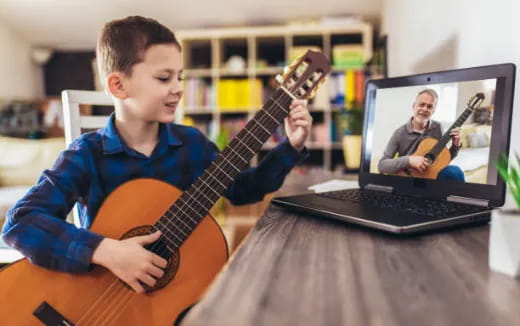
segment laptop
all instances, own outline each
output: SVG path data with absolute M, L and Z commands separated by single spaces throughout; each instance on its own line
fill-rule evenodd
M 515 73 L 515 64 L 501 64 L 367 81 L 365 93 L 363 140 L 359 176 L 359 188 L 273 198 L 272 203 L 285 208 L 326 218 L 330 218 L 398 234 L 410 234 L 459 225 L 489 222 L 491 209 L 504 205 L 506 189 L 494 165 L 500 154 L 509 152 Z M 457 147 L 448 131 L 459 127 L 460 142 Z M 427 165 L 422 165 L 421 158 L 428 158 Z M 421 160 L 414 159 L 415 166 L 410 166 L 412 156 Z

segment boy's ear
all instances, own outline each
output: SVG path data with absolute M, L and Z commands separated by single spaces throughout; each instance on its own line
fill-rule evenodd
M 128 96 L 124 88 L 123 81 L 123 77 L 121 73 L 119 72 L 112 72 L 114 73 L 110 73 L 107 77 L 107 86 L 108 90 L 111 94 L 117 98 L 122 99 L 124 99 L 128 97 Z

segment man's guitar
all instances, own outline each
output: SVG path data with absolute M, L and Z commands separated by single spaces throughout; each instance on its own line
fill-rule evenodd
M 319 52 L 309 51 L 297 61 L 278 80 L 281 86 L 196 181 L 184 192 L 164 182 L 152 179 L 137 179 L 123 184 L 108 196 L 99 211 L 90 230 L 110 238 L 120 239 L 148 234 L 160 229 L 162 239 L 146 247 L 169 261 L 164 276 L 144 294 L 137 294 L 105 268 L 96 265 L 90 272 L 80 274 L 69 274 L 45 269 L 30 263 L 27 259 L 20 260 L 0 270 L 0 317 L 3 325 L 147 325 L 171 325 L 182 312 L 197 301 L 227 260 L 228 252 L 226 241 L 220 228 L 208 212 L 220 196 L 231 184 L 289 113 L 289 106 L 293 99 L 310 99 L 323 82 L 330 70 L 328 59 Z
M 415 152 L 410 156 L 423 156 L 427 158 L 431 165 L 423 172 L 413 169 L 407 169 L 396 174 L 399 176 L 412 176 L 418 178 L 423 178 L 436 179 L 440 171 L 446 167 L 450 162 L 452 158 L 450 153 L 446 146 L 451 137 L 450 138 L 450 133 L 453 129 L 461 126 L 476 108 L 480 106 L 485 97 L 483 93 L 478 93 L 469 99 L 465 110 L 458 118 L 448 129 L 444 134 L 440 140 L 429 137 L 421 140 Z

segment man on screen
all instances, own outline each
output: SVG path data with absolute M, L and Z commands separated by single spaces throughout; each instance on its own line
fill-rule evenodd
M 438 99 L 437 93 L 432 89 L 424 89 L 418 93 L 412 107 L 413 109 L 413 116 L 402 126 L 395 130 L 385 150 L 382 158 L 379 162 L 378 167 L 380 173 L 393 174 L 408 170 L 415 170 L 421 172 L 426 171 L 431 164 L 428 159 L 423 156 L 412 155 L 416 150 L 421 140 L 427 137 L 431 137 L 440 140 L 443 134 L 440 123 L 431 119 L 435 111 Z M 460 167 L 449 165 L 440 171 L 437 177 L 438 180 L 454 180 L 465 181 L 464 174 Z M 460 128 L 455 128 L 449 133 L 453 143 L 449 149 L 452 159 L 456 156 L 461 146 L 461 137 Z

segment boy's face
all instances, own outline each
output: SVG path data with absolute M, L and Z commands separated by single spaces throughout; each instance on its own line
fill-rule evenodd
M 176 45 L 172 44 L 160 44 L 149 47 L 145 52 L 144 60 L 136 64 L 132 68 L 132 72 L 131 76 L 127 76 L 123 75 L 122 81 L 126 96 L 122 101 L 125 108 L 125 115 L 129 114 L 133 118 L 143 120 L 149 122 L 162 122 L 166 123 L 174 120 L 176 109 L 183 94 L 182 83 L 183 74 L 181 53 Z

